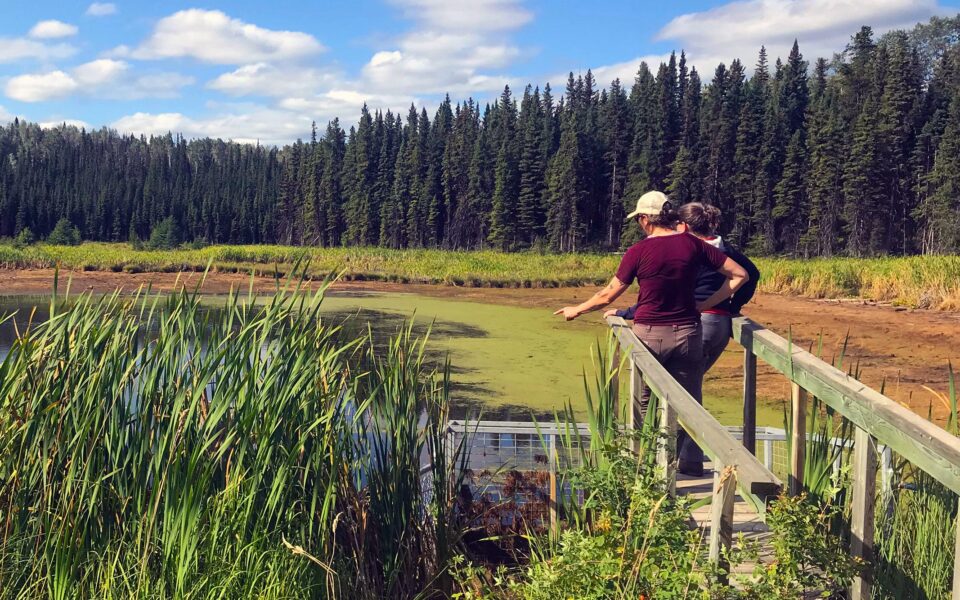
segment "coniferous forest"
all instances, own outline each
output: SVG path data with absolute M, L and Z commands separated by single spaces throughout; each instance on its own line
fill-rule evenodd
M 157 226 L 173 228 L 179 241 L 209 243 L 277 243 L 297 245 L 523 249 L 562 251 L 614 250 L 638 238 L 634 225 L 623 223 L 628 206 L 646 189 L 666 189 L 676 204 L 698 199 L 723 209 L 723 234 L 754 253 L 810 256 L 957 253 L 960 241 L 960 15 L 877 36 L 865 26 L 835 56 L 808 61 L 797 44 L 783 61 L 761 50 L 754 66 L 735 60 L 704 74 L 689 66 L 682 51 L 654 70 L 642 63 L 633 82 L 596 82 L 591 72 L 567 79 L 565 90 L 527 86 L 520 94 L 506 87 L 496 103 L 444 100 L 433 115 L 412 105 L 406 115 L 365 110 L 347 132 L 336 119 L 306 140 L 279 148 L 169 135 L 149 138 L 122 135 L 107 129 L 84 131 L 67 126 L 47 130 L 18 120 L 0 130 L 0 236 L 14 236 L 26 228 L 44 238 L 66 217 L 86 240 L 122 241 L 146 239 Z

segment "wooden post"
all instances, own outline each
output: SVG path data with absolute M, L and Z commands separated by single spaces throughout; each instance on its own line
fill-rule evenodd
M 620 403 L 620 378 L 619 378 L 621 362 L 621 352 L 619 344 L 616 344 L 613 351 L 612 362 L 613 371 L 612 371 L 610 384 L 611 388 L 611 396 L 615 418 L 619 421 L 622 417 Z
M 764 447 L 764 459 L 763 464 L 767 469 L 772 471 L 773 467 L 773 440 L 768 438 L 763 441 Z
M 551 535 L 555 538 L 559 533 L 558 495 L 557 464 L 556 434 L 550 434 L 549 449 L 550 455 L 548 460 L 549 470 L 549 506 L 550 528 Z
M 789 492 L 791 496 L 799 495 L 803 488 L 806 436 L 806 426 L 807 392 L 796 383 L 792 383 L 792 433 L 789 483 Z
M 639 369 L 631 356 L 629 361 L 630 375 L 630 396 L 629 407 L 627 411 L 627 421 L 629 429 L 638 430 L 642 430 L 643 426 L 644 416 L 641 412 L 641 399 L 643 387 L 642 373 Z M 639 451 L 639 442 L 635 439 L 631 441 L 631 449 L 635 452 Z
M 876 493 L 877 463 L 877 453 L 875 441 L 869 433 L 857 426 L 855 433 L 853 456 L 853 482 L 851 517 L 851 555 L 865 561 L 866 565 L 864 572 L 853 580 L 849 596 L 850 600 L 869 600 L 871 596 L 873 562 L 874 520 Z
M 744 347 L 744 372 L 743 395 L 743 436 L 742 441 L 745 448 L 756 456 L 756 388 L 757 366 L 756 357 L 750 349 Z
M 734 508 L 736 492 L 736 472 L 734 468 L 716 464 L 714 471 L 714 488 L 711 509 L 711 521 L 709 543 L 709 560 L 720 566 L 722 572 L 727 573 L 730 566 L 724 556 L 723 549 L 729 551 L 732 543 Z M 724 578 L 723 583 L 727 583 Z
M 658 448 L 657 461 L 658 465 L 664 472 L 668 487 L 668 491 L 671 495 L 675 495 L 676 489 L 676 462 L 677 418 L 676 413 L 666 398 L 659 398 L 657 403 L 660 414 L 660 422 L 661 438 Z
M 888 518 L 892 518 L 894 509 L 894 497 L 893 493 L 894 477 L 894 471 L 892 451 L 889 446 L 878 447 L 880 458 L 880 490 L 881 508 L 888 516 Z
M 960 515 L 958 515 L 958 519 L 955 525 L 956 529 L 954 570 L 953 574 L 952 593 L 952 598 L 955 600 L 960 600 Z

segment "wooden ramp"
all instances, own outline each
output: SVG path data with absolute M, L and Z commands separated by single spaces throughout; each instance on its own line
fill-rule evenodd
M 735 544 L 738 537 L 742 534 L 745 540 L 759 545 L 761 562 L 768 563 L 772 558 L 772 551 L 769 543 L 772 535 L 768 527 L 751 506 L 737 493 L 735 497 L 732 527 L 732 534 Z M 693 477 L 677 472 L 676 479 L 676 489 L 677 495 L 700 499 L 712 496 L 715 484 L 713 465 L 708 462 L 705 466 L 704 477 Z M 705 547 L 711 533 L 712 507 L 709 503 L 696 509 L 691 513 L 697 527 L 701 530 Z M 730 570 L 733 575 L 747 575 L 753 572 L 756 563 L 745 563 Z

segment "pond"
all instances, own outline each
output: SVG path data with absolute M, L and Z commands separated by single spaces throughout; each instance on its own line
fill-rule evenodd
M 417 332 L 429 332 L 433 364 L 440 365 L 447 356 L 451 360 L 454 402 L 459 417 L 469 413 L 493 420 L 522 420 L 550 418 L 570 403 L 581 418 L 585 410 L 583 372 L 592 379 L 593 369 L 591 354 L 599 339 L 605 345 L 606 329 L 597 314 L 567 324 L 546 309 L 508 306 L 407 293 L 349 292 L 331 291 L 323 302 L 323 315 L 334 323 L 365 331 L 369 325 L 376 339 L 385 339 L 414 318 Z M 0 316 L 15 311 L 21 327 L 36 305 L 38 319 L 45 316 L 49 298 L 36 296 L 0 296 Z M 708 388 L 706 398 L 707 408 L 725 424 L 740 424 L 740 407 L 734 400 L 711 397 Z M 758 406 L 759 425 L 781 426 L 782 418 L 779 408 Z M 15 334 L 13 321 L 0 323 L 0 356 L 5 355 Z M 209 296 L 204 301 L 214 308 L 225 301 L 223 297 Z

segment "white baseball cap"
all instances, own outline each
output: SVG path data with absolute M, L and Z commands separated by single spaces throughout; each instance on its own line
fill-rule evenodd
M 669 200 L 665 194 L 659 191 L 648 191 L 637 200 L 636 209 L 627 215 L 626 219 L 632 219 L 640 215 L 645 215 L 652 216 L 659 215 L 662 211 L 664 206 Z

